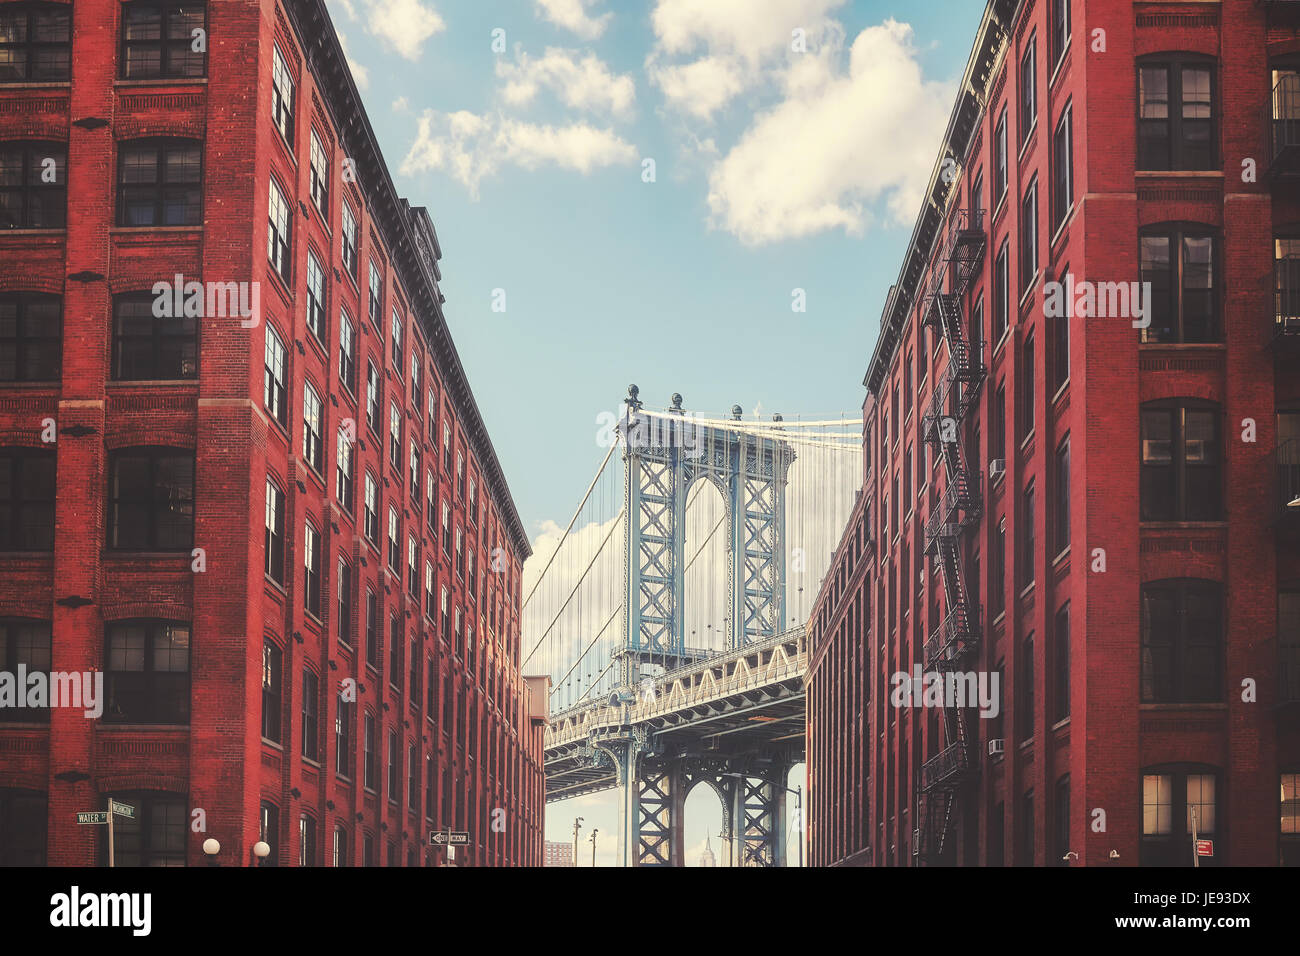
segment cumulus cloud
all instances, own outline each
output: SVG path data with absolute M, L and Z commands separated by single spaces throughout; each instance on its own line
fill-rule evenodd
M 630 76 L 614 74 L 600 58 L 590 52 L 580 58 L 577 51 L 549 47 L 541 58 L 534 58 L 522 53 L 517 63 L 498 62 L 496 74 L 504 81 L 502 96 L 512 107 L 530 104 L 542 89 L 549 89 L 567 106 L 574 109 L 625 116 L 630 112 L 635 101 L 635 84 Z
M 656 43 L 645 63 L 651 82 L 660 88 L 669 107 L 699 119 L 708 119 L 744 91 L 761 84 L 790 59 L 795 31 L 799 31 L 810 49 L 816 49 L 837 27 L 827 15 L 845 0 L 711 0 L 707 4 L 692 0 L 658 0 L 651 18 Z M 678 57 L 691 57 L 686 62 L 673 62 Z
M 906 225 L 917 208 L 947 116 L 951 93 L 948 85 L 925 80 L 915 54 L 911 27 L 892 20 L 863 30 L 851 45 L 847 74 L 839 66 L 835 45 L 805 55 L 783 77 L 783 97 L 775 106 L 756 115 L 750 127 L 713 168 L 709 176 L 708 202 L 712 225 L 732 233 L 747 244 L 756 245 L 840 228 L 850 235 L 862 235 L 871 219 L 871 207 L 883 201 L 890 219 Z
M 361 23 L 367 31 L 404 58 L 414 61 L 418 60 L 425 40 L 446 29 L 445 21 L 431 5 L 421 0 L 329 0 L 329 5 L 342 11 L 350 21 Z M 358 66 L 349 58 L 354 75 L 358 74 Z M 362 80 L 358 78 L 358 86 L 364 86 Z
M 531 170 L 548 165 L 587 174 L 598 168 L 637 161 L 635 148 L 611 130 L 597 128 L 583 122 L 557 126 L 532 123 L 495 114 L 477 114 L 467 111 L 446 113 L 432 109 L 423 111 L 418 121 L 416 140 L 401 166 L 402 174 L 410 175 L 429 170 L 444 171 L 467 187 L 473 197 L 477 199 L 480 182 L 509 165 Z
M 536 0 L 536 11 L 543 19 L 572 32 L 585 40 L 592 40 L 600 36 L 607 27 L 612 15 L 609 11 L 594 17 L 588 15 L 587 9 L 595 5 L 599 0 Z

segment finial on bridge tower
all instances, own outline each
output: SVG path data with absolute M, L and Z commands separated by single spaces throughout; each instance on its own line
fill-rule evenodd
M 740 422 L 743 412 L 743 408 L 738 404 L 733 405 L 731 410 L 733 419 Z
M 635 383 L 628 386 L 628 397 L 624 402 L 631 407 L 638 410 L 643 406 L 639 399 L 639 388 Z
M 682 406 L 683 396 L 679 393 L 674 392 L 671 398 L 672 404 L 671 411 L 682 414 L 683 410 Z

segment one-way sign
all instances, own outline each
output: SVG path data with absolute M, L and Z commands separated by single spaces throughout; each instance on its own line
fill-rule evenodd
M 429 833 L 430 845 L 438 846 L 451 845 L 469 845 L 469 835 L 468 831 L 436 830 Z

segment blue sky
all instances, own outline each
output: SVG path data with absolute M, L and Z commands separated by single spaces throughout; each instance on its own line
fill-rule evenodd
M 633 381 L 650 405 L 665 406 L 676 390 L 699 412 L 720 413 L 732 406 L 818 418 L 857 410 L 885 296 L 896 274 L 983 7 L 982 1 L 714 0 L 327 0 L 398 192 L 430 210 L 440 237 L 447 319 L 530 537 L 550 521 L 564 525 L 604 454 L 596 440 L 598 413 L 616 408 Z M 614 828 L 608 797 L 587 799 L 579 812 L 606 837 Z M 573 813 L 561 804 L 548 813 L 548 836 L 570 840 Z M 692 863 L 703 843 L 705 822 L 686 835 Z M 804 290 L 807 311 L 792 311 L 795 289 Z M 654 182 L 645 182 L 646 159 L 654 160 Z

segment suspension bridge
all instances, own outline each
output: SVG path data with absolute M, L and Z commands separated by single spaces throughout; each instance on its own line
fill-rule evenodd
M 862 483 L 861 421 L 858 417 L 758 421 L 734 405 L 730 417 L 708 417 L 686 410 L 678 393 L 666 410 L 649 410 L 632 385 L 619 418 L 597 436 L 606 453 L 566 528 L 541 536 L 524 575 L 524 665 L 552 675 L 545 762 L 547 802 L 613 789 L 619 794 L 618 859 L 619 865 L 683 865 L 683 809 L 687 793 L 699 782 L 712 787 L 721 801 L 728 858 L 739 866 L 785 865 L 787 773 L 804 758 L 805 618 Z

